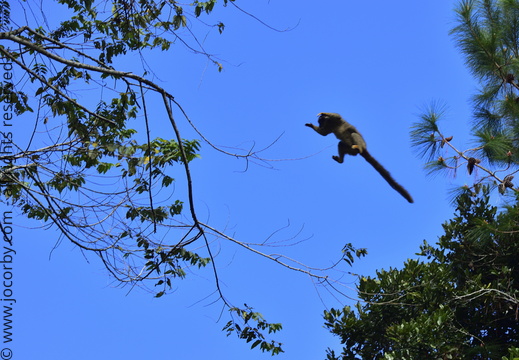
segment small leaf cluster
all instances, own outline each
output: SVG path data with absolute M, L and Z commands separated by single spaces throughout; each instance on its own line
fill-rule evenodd
M 166 249 L 161 247 L 153 248 L 148 248 L 149 244 L 144 238 L 138 244 L 146 249 L 144 258 L 147 259 L 146 266 L 146 270 L 149 274 L 156 273 L 158 277 L 162 276 L 162 278 L 155 283 L 155 286 L 162 286 L 164 289 L 156 293 L 155 297 L 161 297 L 166 294 L 167 291 L 172 288 L 172 278 L 185 278 L 186 273 L 182 264 L 186 263 L 199 268 L 207 266 L 211 260 L 210 258 L 202 257 L 196 253 L 189 251 L 182 247 L 178 247 L 170 249 Z
M 262 332 L 266 330 L 269 334 L 282 330 L 282 325 L 279 323 L 269 323 L 263 318 L 262 314 L 253 311 L 253 309 L 245 304 L 245 308 L 232 307 L 228 310 L 232 313 L 235 313 L 239 317 L 241 324 L 237 321 L 231 320 L 224 326 L 223 330 L 227 332 L 227 337 L 234 333 L 241 339 L 243 339 L 248 343 L 252 342 L 251 349 L 258 347 L 264 352 L 270 352 L 272 356 L 284 352 L 281 346 L 282 344 L 273 340 L 269 341 L 265 340 L 265 337 Z
M 354 262 L 355 258 L 359 258 L 363 257 L 367 255 L 367 249 L 363 248 L 359 249 L 356 249 L 351 243 L 347 243 L 343 248 L 342 251 L 343 255 L 343 259 L 348 265 L 352 266 L 353 262 Z
M 0 81 L 0 103 L 6 104 L 4 110 L 5 111 L 13 111 L 17 115 L 21 115 L 26 112 L 33 112 L 33 109 L 29 105 L 28 101 L 29 97 L 25 92 L 15 90 L 13 83 L 4 81 Z

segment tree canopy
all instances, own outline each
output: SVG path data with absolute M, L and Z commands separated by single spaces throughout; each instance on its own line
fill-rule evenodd
M 517 311 L 519 305 L 517 280 L 519 276 L 519 243 L 516 236 L 519 211 L 517 205 L 502 212 L 489 204 L 489 188 L 484 186 L 478 194 L 467 188 L 457 199 L 455 217 L 443 225 L 445 234 L 440 237 L 436 247 L 425 242 L 420 248 L 419 259 L 409 259 L 401 269 L 378 270 L 376 277 L 360 277 L 357 293 L 361 301 L 355 308 L 333 309 L 325 313 L 326 325 L 331 332 L 341 337 L 344 347 L 341 359 L 414 359 L 427 358 L 450 359 L 500 359 L 508 354 L 510 348 L 516 356 L 519 343 Z M 329 359 L 337 358 L 331 350 Z

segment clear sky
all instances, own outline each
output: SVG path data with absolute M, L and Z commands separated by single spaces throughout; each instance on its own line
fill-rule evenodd
M 267 167 L 222 155 L 203 143 L 200 158 L 192 163 L 196 204 L 203 220 L 244 242 L 263 243 L 272 233 L 279 246 L 263 251 L 285 254 L 310 266 L 324 268 L 338 259 L 345 242 L 368 249 L 368 257 L 330 273 L 348 286 L 341 288 L 347 298 L 313 282 L 306 275 L 288 270 L 222 240 L 212 243 L 225 295 L 235 305 L 251 305 L 271 322 L 283 322 L 284 330 L 273 338 L 284 343 L 285 352 L 278 359 L 324 359 L 327 346 L 338 348 L 338 341 L 323 328 L 322 310 L 353 304 L 355 277 L 346 272 L 371 275 L 379 268 L 400 267 L 406 259 L 413 258 L 424 238 L 433 243 L 442 232 L 441 224 L 452 216 L 454 210 L 449 203 L 449 189 L 465 182 L 466 178 L 427 177 L 422 162 L 410 146 L 409 129 L 424 106 L 435 100 L 447 102 L 449 111 L 443 127 L 461 149 L 468 144 L 470 123 L 469 99 L 476 87 L 448 33 L 454 25 L 453 1 L 350 1 L 320 2 L 286 0 L 245 2 L 239 0 L 235 3 L 276 29 L 292 29 L 284 32 L 275 32 L 231 6 L 219 7 L 206 21 L 222 20 L 227 26 L 222 36 L 214 29 L 201 32 L 206 50 L 222 59 L 224 70 L 220 73 L 204 58 L 173 47 L 168 53 L 149 54 L 145 61 L 156 71 L 156 81 L 175 96 L 205 136 L 220 146 L 265 148 L 275 141 L 263 154 L 264 158 L 282 160 L 268 163 Z M 266 359 L 271 355 L 248 349 L 249 345 L 220 331 L 229 318 L 216 298 L 211 268 L 191 272 L 186 280 L 176 282 L 176 291 L 159 299 L 141 289 L 118 288 L 96 257 L 83 254 L 54 230 L 31 230 L 32 225 L 17 216 L 15 234 L 14 289 L 17 302 L 13 311 L 13 359 Z M 341 166 L 332 160 L 338 142 L 333 136 L 321 137 L 303 124 L 315 121 L 318 112 L 338 112 L 359 129 L 367 141 L 369 150 L 414 197 L 415 204 L 406 203 L 361 157 L 349 157 Z M 175 137 L 164 117 L 152 120 L 152 136 Z M 120 59 L 121 69 L 139 73 L 131 59 Z M 19 132 L 32 129 L 33 119 L 23 119 L 16 125 Z M 178 116 L 184 138 L 198 137 Z

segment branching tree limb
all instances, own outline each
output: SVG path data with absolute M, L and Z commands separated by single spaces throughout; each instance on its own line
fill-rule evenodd
M 241 327 L 232 319 L 224 329 L 273 354 L 283 351 L 279 343 L 265 340 L 260 330 L 274 332 L 281 329 L 281 325 L 268 323 L 250 307 L 236 308 L 223 292 L 211 243 L 215 239 L 236 244 L 252 253 L 325 284 L 333 283 L 324 270 L 310 267 L 281 254 L 271 255 L 260 249 L 269 245 L 269 241 L 249 243 L 237 239 L 198 219 L 190 163 L 198 158 L 201 142 L 182 138 L 183 126 L 191 126 L 206 144 L 226 155 L 250 161 L 269 163 L 254 149 L 232 152 L 215 145 L 202 133 L 170 92 L 148 78 L 147 68 L 141 76 L 115 65 L 117 58 L 153 49 L 166 51 L 178 40 L 190 51 L 202 54 L 221 69 L 221 65 L 214 56 L 208 53 L 197 39 L 187 17 L 198 20 L 201 15 L 211 13 L 217 1 L 197 2 L 184 6 L 174 1 L 113 1 L 112 11 L 104 11 L 89 1 L 63 1 L 76 16 L 63 20 L 53 28 L 28 24 L 14 28 L 8 1 L 0 0 L 3 11 L 0 15 L 0 54 L 3 63 L 10 65 L 19 77 L 18 82 L 0 81 L 0 102 L 7 104 L 13 115 L 35 121 L 27 146 L 15 141 L 7 131 L 1 132 L 2 142 L 8 144 L 9 152 L 0 154 L 0 158 L 6 165 L 0 168 L 0 189 L 2 201 L 12 203 L 26 218 L 38 220 L 43 228 L 56 228 L 61 236 L 88 254 L 95 254 L 120 285 L 143 286 L 150 282 L 157 286 L 156 297 L 164 296 L 173 286 L 173 281 L 184 278 L 187 268 L 211 266 L 218 295 L 224 305 L 247 326 Z M 173 140 L 152 136 L 151 126 L 165 118 L 174 134 Z M 175 176 L 183 176 L 186 187 L 166 192 L 175 181 Z M 342 260 L 351 265 L 355 248 L 346 246 Z M 187 38 L 179 32 L 182 28 L 193 37 Z M 133 126 L 146 128 L 143 136 Z M 223 32 L 223 23 L 217 23 L 218 32 Z M 126 57 L 125 66 L 132 66 L 132 60 Z M 96 90 L 85 97 L 84 89 Z M 231 0 L 223 0 L 224 7 Z

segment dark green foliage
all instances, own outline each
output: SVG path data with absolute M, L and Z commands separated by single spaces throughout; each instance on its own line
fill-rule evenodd
M 473 99 L 473 130 L 476 146 L 465 150 L 458 148 L 449 135 L 442 132 L 438 125 L 438 121 L 445 117 L 445 107 L 434 105 L 425 111 L 418 123 L 414 124 L 411 135 L 413 143 L 420 155 L 428 160 L 426 167 L 430 173 L 447 170 L 456 175 L 459 169 L 468 170 L 469 175 L 488 174 L 483 177 L 475 180 L 475 185 L 482 183 L 491 183 L 498 186 L 504 182 L 504 177 L 515 173 L 519 159 L 519 2 L 515 0 L 498 1 L 494 0 L 462 0 L 456 8 L 457 23 L 452 32 L 458 46 L 464 56 L 469 69 L 480 83 L 480 89 Z
M 475 131 L 479 134 L 484 133 L 490 135 L 482 139 L 481 145 L 486 149 L 485 154 L 490 161 L 507 161 L 504 155 L 511 150 L 516 161 L 517 155 L 515 150 L 518 146 L 519 102 L 519 86 L 517 80 L 519 76 L 519 3 L 514 0 L 499 1 L 493 0 L 463 0 L 457 8 L 458 24 L 452 31 L 458 45 L 464 55 L 469 69 L 481 82 L 481 91 L 474 97 L 475 120 Z M 487 143 L 490 137 L 495 144 Z
M 412 145 L 418 151 L 420 156 L 429 158 L 429 160 L 437 156 L 438 150 L 440 144 L 435 137 L 435 134 L 439 131 L 438 122 L 444 114 L 446 106 L 434 103 L 421 115 L 421 121 L 413 125 L 411 133 Z
M 424 242 L 421 248 L 419 260 L 408 260 L 401 270 L 395 269 L 377 271 L 377 277 L 361 277 L 358 287 L 358 295 L 361 300 L 354 309 L 347 307 L 341 310 L 333 309 L 325 313 L 326 325 L 330 331 L 340 337 L 344 346 L 340 359 L 498 359 L 507 355 L 509 348 L 519 347 L 519 322 L 517 317 L 519 286 L 519 240 L 517 233 L 519 206 L 509 207 L 506 211 L 498 213 L 496 208 L 489 205 L 488 188 L 484 188 L 479 195 L 467 189 L 457 200 L 457 211 L 453 219 L 443 225 L 445 233 L 434 247 Z M 329 351 L 329 359 L 339 359 Z
M 247 343 L 253 342 L 251 348 L 259 347 L 263 352 L 267 351 L 274 355 L 284 352 L 281 347 L 282 344 L 272 340 L 270 341 L 265 340 L 265 337 L 261 331 L 266 331 L 270 334 L 282 330 L 282 325 L 278 323 L 268 323 L 260 313 L 251 311 L 254 309 L 244 304 L 245 308 L 243 309 L 235 307 L 229 309 L 231 313 L 235 313 L 239 318 L 243 325 L 233 319 L 226 324 L 223 330 L 227 332 L 227 337 L 234 333 L 241 339 L 245 339 Z
M 16 115 L 20 115 L 27 111 L 32 112 L 32 108 L 29 106 L 28 102 L 29 98 L 27 94 L 21 91 L 15 91 L 12 83 L 4 82 L 0 81 L 0 103 L 6 103 L 7 110 L 12 110 Z
M 348 243 L 343 247 L 342 251 L 343 255 L 342 259 L 349 265 L 352 266 L 356 256 L 358 259 L 367 255 L 367 249 L 363 248 L 357 249 L 350 243 Z

